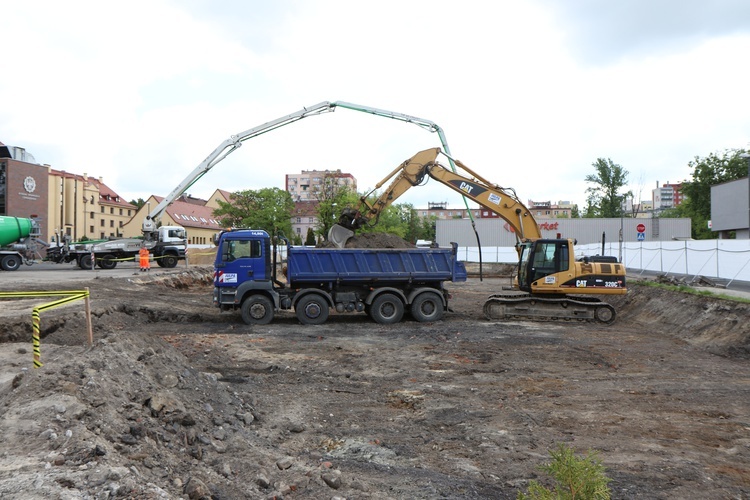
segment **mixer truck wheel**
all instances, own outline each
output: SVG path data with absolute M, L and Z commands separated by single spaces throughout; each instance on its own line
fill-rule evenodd
M 440 320 L 443 316 L 444 310 L 442 300 L 438 294 L 431 292 L 423 292 L 418 295 L 411 304 L 411 313 L 413 318 L 420 322 L 430 322 Z
M 244 322 L 249 325 L 258 324 L 267 324 L 272 321 L 274 313 L 272 304 L 269 298 L 263 295 L 257 294 L 251 296 L 244 300 L 241 306 L 241 315 Z
M 176 267 L 178 262 L 178 258 L 176 256 L 172 255 L 166 255 L 162 257 L 161 262 L 162 267 L 168 268 L 172 268 Z
M 382 324 L 387 324 L 398 323 L 402 319 L 404 312 L 404 305 L 400 298 L 393 294 L 387 293 L 383 293 L 376 298 L 372 303 L 370 309 L 370 317 L 376 322 Z
M 114 255 L 108 254 L 102 257 L 99 261 L 99 265 L 101 269 L 114 269 L 117 265 L 116 257 Z
M 325 322 L 329 315 L 329 308 L 328 303 L 325 298 L 316 293 L 304 296 L 300 299 L 295 306 L 296 315 L 301 324 L 321 324 Z
M 94 268 L 94 264 L 92 258 L 90 254 L 84 254 L 79 258 L 78 262 L 79 268 L 89 270 Z
M 21 264 L 21 260 L 20 256 L 16 255 L 5 255 L 0 262 L 0 266 L 3 270 L 8 271 L 14 271 L 18 269 Z

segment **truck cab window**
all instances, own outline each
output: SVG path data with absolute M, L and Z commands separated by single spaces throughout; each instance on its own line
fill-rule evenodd
M 222 248 L 222 261 L 231 262 L 237 259 L 246 258 L 256 258 L 261 256 L 261 242 L 258 240 L 224 240 Z

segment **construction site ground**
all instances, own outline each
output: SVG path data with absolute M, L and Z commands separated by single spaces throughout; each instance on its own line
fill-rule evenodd
M 466 283 L 449 283 L 452 310 L 438 323 L 418 323 L 408 318 L 396 325 L 378 325 L 363 314 L 333 314 L 325 325 L 301 326 L 293 312 L 281 312 L 269 326 L 246 326 L 237 314 L 221 313 L 212 304 L 211 267 L 196 265 L 143 273 L 124 264 L 113 271 L 50 270 L 2 272 L 3 291 L 90 290 L 94 344 L 89 346 L 82 300 L 40 313 L 40 369 L 33 368 L 32 309 L 50 298 L 3 300 L 0 333 L 0 498 L 9 499 L 42 498 L 80 499 L 129 498 L 512 499 L 534 479 L 551 484 L 538 467 L 549 462 L 549 451 L 564 443 L 582 454 L 594 449 L 611 479 L 612 498 L 750 498 L 750 305 L 713 296 L 697 296 L 631 283 L 628 295 L 612 298 L 619 315 L 613 326 L 576 322 L 486 321 L 481 309 L 485 298 L 508 284 L 508 277 L 470 278 Z

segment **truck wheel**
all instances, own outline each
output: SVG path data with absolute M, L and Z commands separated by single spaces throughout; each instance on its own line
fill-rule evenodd
M 18 269 L 21 264 L 21 259 L 19 255 L 5 255 L 0 262 L 0 266 L 3 270 L 8 271 L 14 271 Z
M 256 294 L 251 296 L 244 300 L 241 306 L 241 315 L 244 322 L 249 325 L 258 324 L 267 324 L 271 322 L 274 314 L 273 306 L 269 298 L 263 295 Z
M 176 256 L 172 255 L 166 255 L 161 258 L 162 266 L 166 268 L 172 268 L 176 267 L 178 262 L 178 258 Z
M 99 267 L 102 269 L 114 269 L 117 265 L 116 256 L 108 254 L 104 256 L 99 260 Z
M 90 254 L 84 254 L 79 258 L 78 262 L 79 268 L 89 270 L 94 268 L 94 263 L 92 259 Z
M 382 324 L 387 324 L 398 323 L 402 319 L 404 311 L 404 305 L 400 298 L 393 294 L 385 293 L 380 295 L 372 302 L 370 310 L 370 315 L 375 322 Z
M 329 313 L 329 309 L 327 301 L 321 296 L 317 294 L 311 294 L 303 297 L 298 301 L 295 307 L 296 315 L 301 324 L 311 325 L 322 324 L 328 319 Z
M 440 320 L 443 316 L 444 312 L 443 303 L 439 295 L 433 292 L 424 292 L 419 294 L 411 304 L 411 313 L 413 318 L 420 322 L 431 322 Z

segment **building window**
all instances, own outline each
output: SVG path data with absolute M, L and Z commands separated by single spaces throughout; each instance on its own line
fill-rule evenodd
M 110 214 L 114 214 L 114 207 L 110 207 Z
M 93 235 L 95 230 L 95 228 L 92 224 L 89 228 L 89 232 Z
M 105 225 L 105 220 L 103 219 L 101 219 L 100 224 L 101 227 L 104 227 Z
M 110 227 L 114 227 L 114 220 L 110 220 Z
M 123 216 L 121 215 L 123 215 L 123 210 L 121 207 L 119 210 L 119 215 Z
M 90 218 L 93 219 L 95 218 L 95 213 L 92 211 L 90 214 Z
M 313 217 L 309 217 L 308 220 L 309 223 L 314 223 L 314 219 Z
M 297 217 L 296 220 L 297 223 L 301 223 L 301 217 Z
M 101 213 L 105 213 L 105 207 L 103 206 L 100 207 Z

